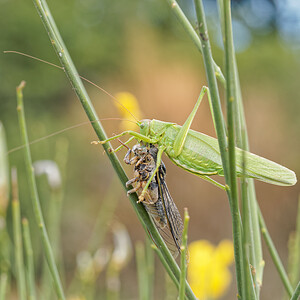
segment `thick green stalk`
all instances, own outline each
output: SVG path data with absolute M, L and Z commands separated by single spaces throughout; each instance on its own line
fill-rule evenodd
M 25 274 L 23 256 L 23 249 L 21 229 L 20 202 L 19 204 L 16 178 L 16 173 L 12 181 L 13 183 L 14 194 L 12 202 L 13 229 L 14 234 L 15 258 L 15 263 L 17 282 L 19 298 L 21 300 L 26 300 L 26 287 Z
M 59 33 L 47 4 L 46 0 L 34 0 L 34 3 L 44 25 L 54 48 L 67 76 L 83 107 L 93 127 L 95 132 L 100 140 L 104 140 L 107 138 L 104 130 L 100 122 L 95 110 L 85 89 L 75 67 Z M 180 270 L 174 259 L 167 248 L 165 244 L 141 203 L 137 203 L 138 199 L 136 194 L 131 194 L 129 198 L 132 205 L 140 221 L 146 232 L 148 232 L 161 252 L 174 275 L 179 281 L 180 275 Z M 103 145 L 104 149 L 110 160 L 125 190 L 127 190 L 126 185 L 128 179 L 115 153 L 110 152 L 111 147 L 109 143 Z M 186 293 L 190 299 L 196 299 L 189 285 L 187 284 L 186 289 Z
M 189 217 L 187 208 L 185 208 L 184 215 L 184 227 L 182 235 L 181 255 L 181 273 L 180 280 L 179 295 L 178 299 L 180 300 L 184 300 L 185 296 L 185 285 L 186 281 L 187 261 L 187 250 L 188 252 L 187 245 L 187 238 L 188 226 L 190 217 Z
M 25 117 L 23 101 L 23 96 L 22 91 L 25 85 L 24 80 L 17 89 L 17 100 L 18 104 L 17 108 L 20 128 L 22 143 L 25 145 L 24 150 L 24 159 L 26 167 L 26 177 L 28 178 L 31 197 L 36 222 L 39 227 L 46 258 L 52 277 L 57 295 L 59 299 L 65 299 L 64 293 L 55 262 L 53 253 L 45 225 L 37 190 L 31 156 L 28 137 L 27 133 Z
M 228 184 L 229 174 L 229 168 L 226 137 L 226 132 L 222 112 L 218 88 L 213 65 L 213 61 L 207 28 L 203 5 L 201 0 L 194 0 L 197 15 L 199 34 L 201 43 L 204 62 L 208 84 L 210 90 L 212 102 L 213 113 L 215 122 L 216 132 L 219 144 L 221 157 L 223 166 L 226 183 Z
M 258 207 L 259 221 L 260 225 L 262 234 L 264 238 L 271 256 L 277 270 L 286 290 L 287 294 L 291 297 L 293 293 L 293 289 L 290 282 L 287 274 L 280 259 L 277 251 L 270 236 L 264 221 L 264 219 L 261 212 L 259 208 Z
M 249 262 L 255 270 L 254 274 L 255 280 L 256 293 L 258 297 L 262 282 L 264 263 L 262 253 L 261 237 L 257 211 L 257 203 L 255 191 L 254 180 L 247 178 L 243 178 L 241 186 L 242 201 L 243 213 L 243 229 L 244 243 L 249 254 Z M 234 110 L 235 112 L 234 117 L 236 140 L 237 146 L 242 149 L 249 151 L 247 128 L 246 124 L 239 78 L 237 65 L 235 55 L 234 56 L 235 86 L 236 98 Z M 223 39 L 225 39 L 225 24 L 223 10 L 224 12 L 224 0 L 218 0 L 219 12 L 220 16 Z
M 224 31 L 225 35 L 224 42 L 225 55 L 226 81 L 226 93 L 227 111 L 228 133 L 229 166 L 230 174 L 230 189 L 232 202 L 231 203 L 232 223 L 234 234 L 233 233 L 235 248 L 235 254 L 236 274 L 239 296 L 243 299 L 251 299 L 247 291 L 250 291 L 245 287 L 253 285 L 252 283 L 246 281 L 248 271 L 244 265 L 246 253 L 243 253 L 242 238 L 242 231 L 239 210 L 239 203 L 237 187 L 236 169 L 235 146 L 235 108 L 237 99 L 236 92 L 236 81 L 234 61 L 235 59 L 233 41 L 231 18 L 231 11 L 230 0 L 225 0 L 223 8 L 224 10 Z
M 35 285 L 34 264 L 33 252 L 30 235 L 28 220 L 25 217 L 22 221 L 23 228 L 24 246 L 25 246 L 26 260 L 27 277 L 28 295 L 29 300 L 35 300 L 36 298 Z
M 249 217 L 250 204 L 247 185 L 247 180 L 245 174 L 246 166 L 245 151 L 243 154 L 243 176 L 241 179 L 241 191 L 242 205 L 243 227 L 243 236 L 242 234 L 243 250 L 244 274 L 245 278 L 244 279 L 246 283 L 245 290 L 245 294 L 250 298 L 255 299 L 259 299 L 259 292 L 261 285 L 257 283 L 255 271 L 256 269 L 256 265 L 249 262 L 254 253 L 253 248 L 254 250 L 254 242 L 252 238 L 253 237 L 251 229 L 252 227 L 251 219 Z M 250 267 L 250 263 L 252 267 Z
M 214 72 L 212 55 L 211 51 L 203 5 L 201 0 L 194 0 L 197 16 L 199 29 L 199 33 L 202 46 L 204 62 L 205 66 L 208 83 L 211 94 L 213 111 L 215 122 L 217 136 L 219 144 L 225 179 L 227 186 L 227 194 L 231 208 L 233 223 L 233 237 L 235 254 L 238 289 L 239 296 L 242 295 L 242 287 L 241 274 L 243 274 L 242 268 L 241 245 L 241 232 L 238 208 L 237 207 L 237 201 L 232 202 L 232 191 L 229 166 L 228 147 L 226 140 L 225 127 L 220 103 L 220 99 L 216 79 Z
M 300 294 L 300 281 L 299 281 L 297 286 L 290 300 L 299 300 Z
M 200 39 L 195 30 L 181 9 L 176 0 L 167 0 L 168 4 L 169 4 L 171 9 L 183 27 L 184 29 L 190 37 L 198 50 L 202 53 L 202 47 Z M 218 79 L 223 85 L 224 87 L 226 84 L 225 79 L 219 66 L 213 61 L 215 75 Z

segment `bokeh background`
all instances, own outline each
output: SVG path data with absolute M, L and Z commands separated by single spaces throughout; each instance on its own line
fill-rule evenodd
M 137 1 L 81 0 L 53 1 L 48 2 L 67 47 L 80 74 L 95 82 L 112 94 L 124 91 L 134 94 L 137 98 L 144 117 L 175 122 L 182 125 L 193 107 L 202 86 L 207 85 L 202 58 L 164 1 L 154 0 Z M 247 0 L 233 2 L 233 22 L 239 72 L 248 127 L 251 151 L 293 169 L 299 177 L 300 171 L 299 149 L 300 101 L 299 81 L 300 61 L 300 6 L 297 0 Z M 76 255 L 85 248 L 104 199 L 108 192 L 113 189 L 118 202 L 111 223 L 120 222 L 127 228 L 132 242 L 143 240 L 145 235 L 139 222 L 101 147 L 89 144 L 97 138 L 88 124 L 31 145 L 33 160 L 54 159 L 58 141 L 67 140 L 69 144 L 61 222 L 61 234 L 62 252 L 67 281 L 71 279 L 76 265 Z M 0 118 L 6 129 L 8 149 L 12 149 L 20 145 L 16 107 L 15 89 L 22 79 L 27 83 L 24 93 L 26 114 L 30 141 L 71 126 L 88 120 L 68 81 L 62 71 L 22 56 L 0 53 Z M 189 241 L 207 239 L 216 245 L 223 239 L 232 237 L 230 210 L 224 193 L 208 183 L 176 167 L 165 157 L 169 190 L 181 213 L 184 207 L 188 207 L 190 215 Z M 11 0 L 0 2 L 0 49 L 20 51 L 58 64 L 58 60 L 33 5 L 30 1 Z M 283 261 L 286 266 L 289 234 L 295 229 L 299 184 L 293 187 L 280 187 L 256 182 L 257 197 L 274 242 Z M 204 2 L 209 24 L 209 30 L 215 61 L 223 68 L 223 55 L 216 3 L 208 0 Z M 266 262 L 262 292 L 262 299 L 282 299 L 283 288 L 264 244 L 264 257 Z M 120 117 L 120 113 L 113 100 L 102 92 L 86 84 L 88 91 L 100 118 Z M 121 299 L 138 299 L 138 292 L 135 260 L 133 256 L 121 273 Z M 30 201 L 23 172 L 22 152 L 16 151 L 9 155 L 10 164 L 18 167 L 22 213 L 32 219 Z M 208 103 L 204 100 L 192 126 L 196 130 L 215 136 Z M 163 269 L 156 260 L 155 299 L 164 299 Z M 119 120 L 103 121 L 108 136 L 121 131 Z M 195 19 L 192 1 L 178 1 L 194 25 Z M 235 280 L 223 299 L 233 299 L 235 295 Z M 104 243 L 111 244 L 111 230 L 109 226 Z M 103 287 L 104 275 L 100 274 L 97 284 Z M 47 190 L 46 180 L 41 179 L 42 190 Z M 124 166 L 128 176 L 132 176 L 131 167 Z M 39 249 L 37 233 L 33 238 L 37 249 Z M 45 192 L 42 202 L 45 207 L 48 197 Z M 125 151 L 120 151 L 118 157 L 123 158 Z

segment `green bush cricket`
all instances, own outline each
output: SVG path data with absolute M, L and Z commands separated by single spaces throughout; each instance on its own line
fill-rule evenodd
M 224 175 L 223 170 L 218 142 L 215 138 L 208 136 L 204 134 L 190 129 L 193 120 L 205 93 L 207 93 L 209 102 L 211 103 L 209 89 L 203 86 L 196 104 L 183 126 L 173 123 L 156 120 L 143 120 L 136 123 L 140 128 L 140 133 L 133 131 L 126 131 L 105 140 L 96 142 L 102 144 L 116 139 L 127 134 L 132 136 L 125 144 L 129 143 L 133 139 L 147 143 L 158 145 L 157 165 L 155 171 L 149 179 L 138 200 L 142 201 L 149 185 L 158 170 L 161 163 L 162 153 L 165 153 L 173 163 L 187 171 L 200 177 L 212 183 L 221 188 L 225 189 L 224 186 L 209 177 L 212 175 Z M 255 179 L 275 185 L 288 186 L 294 185 L 297 181 L 295 173 L 287 168 L 274 162 L 236 147 L 236 170 L 238 178 L 244 176 Z M 243 159 L 245 159 L 246 166 L 243 174 Z M 118 151 L 123 145 L 117 148 L 114 152 Z
M 218 142 L 217 139 L 196 131 L 190 129 L 193 120 L 205 93 L 207 93 L 211 111 L 211 100 L 209 90 L 205 85 L 201 91 L 195 106 L 183 126 L 178 125 L 174 123 L 155 120 L 144 120 L 135 123 L 140 127 L 140 133 L 133 131 L 126 131 L 102 141 L 92 142 L 103 144 L 127 134 L 132 136 L 125 144 L 129 143 L 133 138 L 146 143 L 157 144 L 159 149 L 158 153 L 156 170 L 148 181 L 143 191 L 139 197 L 142 201 L 149 185 L 160 165 L 162 153 L 165 152 L 172 162 L 183 169 L 204 179 L 214 184 L 220 188 L 225 189 L 223 185 L 210 178 L 211 175 L 224 175 L 223 170 Z M 236 147 L 236 171 L 238 178 L 244 175 L 249 178 L 253 178 L 265 182 L 276 185 L 285 186 L 293 186 L 297 181 L 296 176 L 294 172 L 283 166 L 267 159 Z M 5 53 L 14 53 L 26 56 L 30 58 L 35 59 L 61 69 L 61 67 L 23 53 L 12 51 L 5 51 Z M 118 100 L 102 88 L 83 77 L 80 77 L 108 95 L 126 109 Z M 245 159 L 245 174 L 243 174 L 243 159 Z M 124 146 L 122 145 L 113 151 L 116 152 Z M 14 151 L 23 146 L 8 151 Z M 77 125 L 69 128 L 77 127 Z

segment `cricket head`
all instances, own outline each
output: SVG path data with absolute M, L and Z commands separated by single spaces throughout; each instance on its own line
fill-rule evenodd
M 157 120 L 153 119 L 151 120 L 147 119 L 143 119 L 145 120 L 140 121 L 139 125 L 140 129 L 140 133 L 143 135 L 150 137 L 155 140 L 156 139 L 160 139 L 160 138 L 170 126 L 172 126 L 176 123 L 171 123 Z
M 151 120 L 149 119 L 144 119 L 140 121 L 139 125 L 140 129 L 140 132 L 142 135 L 149 136 L 150 132 Z

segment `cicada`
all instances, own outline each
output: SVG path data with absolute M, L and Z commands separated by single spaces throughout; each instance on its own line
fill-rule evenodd
M 140 199 L 145 208 L 173 256 L 175 259 L 180 252 L 181 241 L 183 228 L 183 223 L 179 211 L 170 194 L 165 180 L 166 174 L 166 167 L 162 161 L 158 169 L 158 170 L 151 181 L 146 191 L 142 200 Z M 129 149 L 124 159 L 125 163 L 134 166 L 134 177 L 126 183 L 127 187 L 131 185 L 134 187 L 127 193 L 130 194 L 136 192 L 140 196 L 149 179 L 155 171 L 157 163 L 157 158 L 158 148 L 151 144 L 135 144 L 132 149 Z

